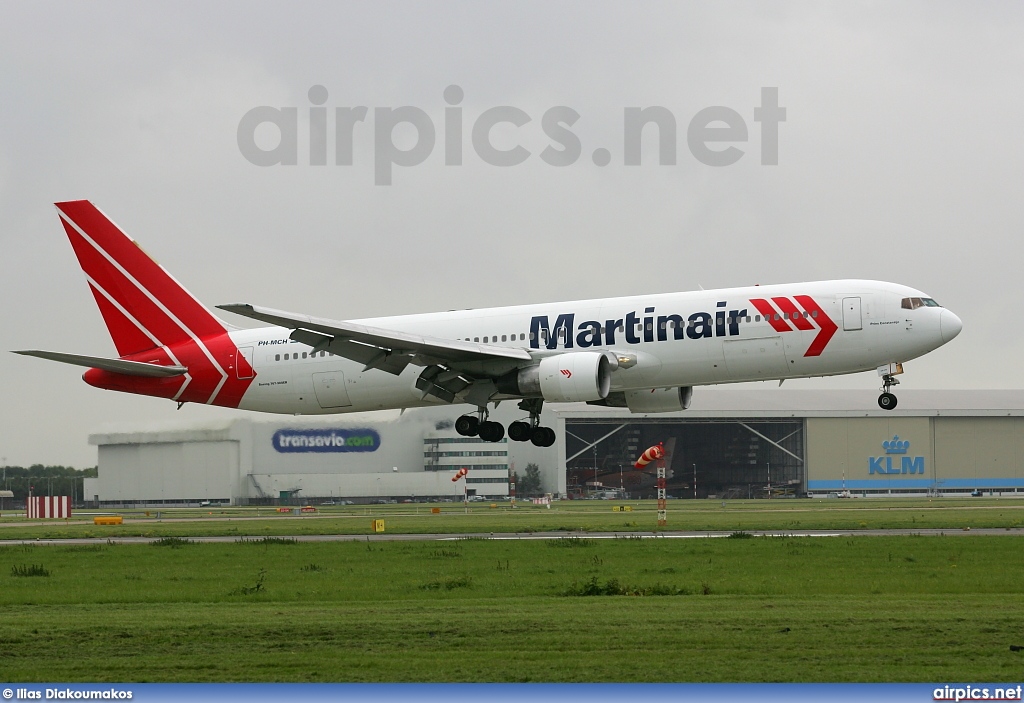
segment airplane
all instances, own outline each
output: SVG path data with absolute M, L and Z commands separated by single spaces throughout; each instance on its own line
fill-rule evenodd
M 935 350 L 961 333 L 962 320 L 921 291 L 898 284 L 866 280 L 841 280 L 707 290 L 336 321 L 246 304 L 218 305 L 219 309 L 266 323 L 269 327 L 242 330 L 224 322 L 186 290 L 90 201 L 56 202 L 56 208 L 117 351 L 117 359 L 35 350 L 14 352 L 89 368 L 82 379 L 96 388 L 167 398 L 179 404 L 196 403 L 281 414 L 314 415 L 464 403 L 476 408 L 455 421 L 458 434 L 494 443 L 506 437 L 503 425 L 489 419 L 489 406 L 516 400 L 525 417 L 508 425 L 508 439 L 548 447 L 555 442 L 555 431 L 539 424 L 543 403 L 583 402 L 647 413 L 682 411 L 689 407 L 694 386 L 837 375 L 876 370 L 883 381 L 878 406 L 889 411 L 898 405 L 892 390 L 905 362 Z

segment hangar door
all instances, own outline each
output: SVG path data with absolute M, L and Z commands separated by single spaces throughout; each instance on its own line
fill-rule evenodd
M 233 441 L 206 441 L 162 442 L 135 444 L 101 445 L 99 451 L 100 501 L 154 501 L 177 502 L 207 499 L 225 500 L 232 498 L 239 471 L 239 442 Z

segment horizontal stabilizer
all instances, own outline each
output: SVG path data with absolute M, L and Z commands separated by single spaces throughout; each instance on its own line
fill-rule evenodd
M 114 359 L 36 350 L 20 350 L 13 353 L 41 358 L 74 365 L 104 370 L 110 372 L 133 376 L 152 377 L 171 377 L 185 375 L 188 371 L 187 367 L 180 366 L 164 366 L 148 363 L 119 359 Z

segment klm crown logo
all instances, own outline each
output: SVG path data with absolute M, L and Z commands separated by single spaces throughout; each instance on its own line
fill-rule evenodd
M 907 456 L 910 445 L 910 440 L 902 440 L 895 433 L 892 439 L 883 441 L 881 445 L 885 451 L 886 456 L 872 457 L 868 458 L 869 475 L 923 475 L 925 471 L 925 456 Z M 900 465 L 894 465 L 894 459 L 892 455 L 901 455 L 897 460 Z
M 910 445 L 910 442 L 906 440 L 900 440 L 898 435 L 894 435 L 892 440 L 883 441 L 882 445 L 885 450 L 886 454 L 906 454 Z

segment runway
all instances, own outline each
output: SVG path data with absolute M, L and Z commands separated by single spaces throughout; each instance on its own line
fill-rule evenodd
M 738 533 L 734 531 L 604 532 L 555 531 L 524 533 L 491 533 L 487 532 L 465 533 L 391 534 L 384 533 L 357 535 L 348 534 L 324 535 L 236 536 L 192 536 L 180 539 L 194 543 L 229 543 L 249 541 L 258 542 L 265 540 L 289 540 L 299 542 L 351 542 L 454 541 L 472 539 L 513 540 L 530 541 L 572 538 L 594 540 L 635 539 L 702 539 L 729 538 Z M 927 537 L 932 536 L 1024 536 L 1024 528 L 993 528 L 961 529 L 940 529 L 791 530 L 742 532 L 753 537 L 782 538 L 913 536 Z M 105 537 L 96 538 L 36 539 L 0 540 L 0 546 L 41 545 L 152 544 L 168 537 Z

